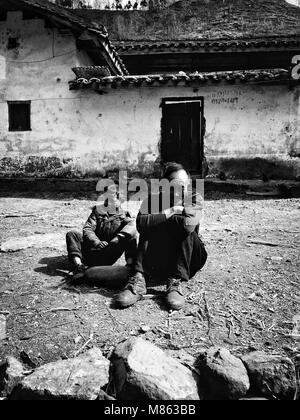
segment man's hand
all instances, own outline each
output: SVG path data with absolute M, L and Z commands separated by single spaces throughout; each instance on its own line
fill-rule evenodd
M 108 242 L 104 241 L 102 241 L 98 244 L 97 249 L 103 249 L 105 248 L 109 245 Z
M 164 211 L 165 214 L 167 218 L 168 219 L 175 215 L 182 215 L 184 210 L 184 207 L 182 206 L 175 206 L 171 208 Z
M 119 233 L 118 235 L 111 240 L 110 244 L 120 244 L 121 241 L 125 239 L 126 239 L 126 235 L 122 233 Z

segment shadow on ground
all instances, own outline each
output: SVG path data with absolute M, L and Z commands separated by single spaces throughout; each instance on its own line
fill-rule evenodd
M 65 290 L 74 293 L 86 295 L 92 293 L 97 294 L 109 298 L 113 298 L 117 293 L 123 289 L 125 283 L 118 288 L 114 287 L 112 289 L 83 280 L 80 284 L 75 284 L 72 279 L 71 272 L 69 276 L 70 267 L 68 257 L 64 255 L 60 256 L 52 257 L 44 257 L 38 262 L 44 266 L 35 268 L 34 271 L 52 277 L 64 277 L 60 283 L 52 288 Z M 163 279 L 150 279 L 148 283 L 148 298 L 153 300 L 161 310 L 168 311 L 164 298 L 164 291 L 166 283 Z M 112 300 L 110 307 L 113 309 L 118 309 Z
M 45 257 L 40 260 L 39 264 L 45 265 L 42 267 L 38 267 L 34 269 L 35 272 L 44 274 L 55 277 L 60 277 L 65 274 L 69 271 L 69 264 L 68 257 L 64 255 L 60 256 L 54 257 Z

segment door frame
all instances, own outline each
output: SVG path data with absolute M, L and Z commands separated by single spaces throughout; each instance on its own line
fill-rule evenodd
M 167 107 L 169 103 L 184 103 L 199 102 L 202 113 L 202 116 L 200 113 L 200 140 L 199 138 L 200 144 L 200 166 L 197 171 L 202 174 L 204 155 L 204 139 L 206 127 L 206 120 L 204 114 L 204 96 L 195 96 L 191 97 L 166 97 L 162 99 L 160 107 L 162 108 L 161 129 L 161 135 L 160 154 L 161 160 L 163 163 L 162 150 L 164 131 L 164 112 Z

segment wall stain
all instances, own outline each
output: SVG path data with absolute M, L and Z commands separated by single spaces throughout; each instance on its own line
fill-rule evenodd
M 113 177 L 117 177 L 120 170 L 126 170 L 129 177 L 139 176 L 140 177 L 146 177 L 160 174 L 160 164 L 159 159 L 154 160 L 154 156 L 152 153 L 152 161 L 147 160 L 149 156 L 147 153 L 141 154 L 140 158 L 133 163 L 129 160 L 124 151 L 120 151 L 110 154 L 107 153 L 100 157 L 88 155 L 82 157 L 64 158 L 49 156 L 50 157 L 33 155 L 25 157 L 4 157 L 0 159 L 0 177 L 14 177 L 73 178 Z

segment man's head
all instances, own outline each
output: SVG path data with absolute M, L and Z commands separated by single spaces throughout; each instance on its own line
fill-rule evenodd
M 189 174 L 181 164 L 173 162 L 165 164 L 165 169 L 163 177 L 165 179 L 172 183 L 173 191 L 173 198 L 175 203 L 179 199 L 180 202 L 186 193 L 187 193 L 190 180 Z
M 119 194 L 116 189 L 115 186 L 108 186 L 110 187 L 105 187 L 105 191 L 104 189 L 106 199 L 105 200 L 103 204 L 107 211 L 111 213 L 116 213 L 114 212 L 118 211 L 121 206 L 121 202 L 120 199 Z
M 165 169 L 164 173 L 163 178 L 166 179 L 171 182 L 172 181 L 177 181 L 183 184 L 188 185 L 190 179 L 189 175 L 187 171 L 183 166 L 182 164 L 174 162 L 170 162 L 165 165 Z

